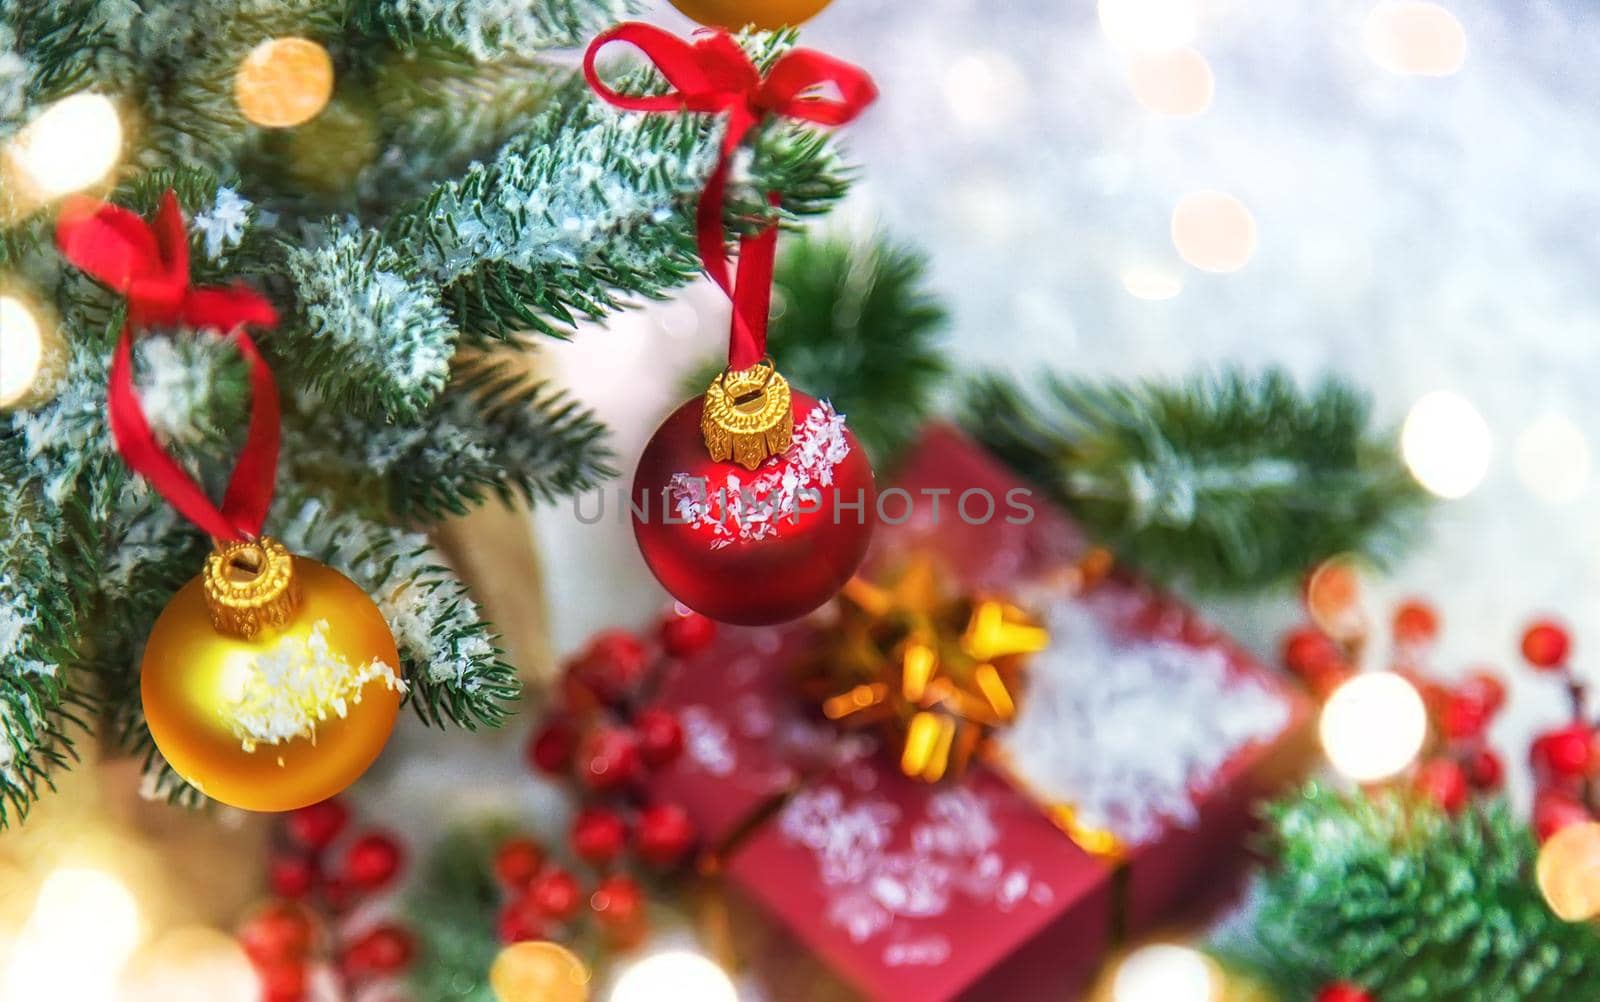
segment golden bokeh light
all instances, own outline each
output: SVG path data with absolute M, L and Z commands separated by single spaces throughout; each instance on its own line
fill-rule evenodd
M 1201 53 L 1191 47 L 1182 47 L 1165 52 L 1136 55 L 1130 58 L 1128 69 L 1129 83 L 1135 98 L 1146 109 L 1158 114 L 1176 117 L 1187 117 L 1201 114 L 1209 108 L 1214 96 L 1215 82 L 1210 64 Z
M 1467 40 L 1464 28 L 1454 14 L 1438 4 L 1421 0 L 1384 0 L 1372 8 L 1365 22 L 1362 39 L 1367 53 L 1382 68 L 1396 74 L 1439 77 L 1452 75 L 1461 69 L 1467 56 Z
M 1401 443 L 1402 456 L 1414 478 L 1431 493 L 1446 499 L 1460 499 L 1475 490 L 1487 475 L 1492 451 L 1492 437 L 1487 423 L 1474 406 L 1464 398 L 1448 391 L 1434 391 L 1420 398 L 1409 411 L 1402 428 Z
M 1600 915 L 1600 822 L 1583 822 L 1562 828 L 1549 838 L 1540 849 L 1536 869 L 1537 882 L 1544 899 L 1555 915 L 1567 922 L 1587 921 Z
M 109 174 L 121 158 L 125 132 L 116 106 L 109 98 L 94 92 L 80 92 L 55 101 L 19 132 L 6 147 L 6 181 L 18 184 L 23 198 L 44 201 L 93 186 Z
M 1322 711 L 1319 730 L 1324 751 L 1337 772 L 1359 783 L 1377 783 L 1401 773 L 1415 760 L 1427 737 L 1427 712 L 1418 690 L 1402 676 L 1389 672 L 1372 672 L 1358 675 L 1343 683 L 1329 698 Z
M 269 128 L 288 128 L 308 122 L 322 111 L 332 96 L 334 85 L 334 67 L 328 51 L 316 42 L 299 36 L 268 39 L 256 46 L 241 62 L 234 79 L 234 96 L 241 113 L 252 123 Z

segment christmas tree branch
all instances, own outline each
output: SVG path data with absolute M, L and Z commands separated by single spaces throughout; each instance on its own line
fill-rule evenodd
M 1349 980 L 1386 1002 L 1505 1002 L 1553 1002 L 1600 997 L 1600 932 L 1589 924 L 1563 922 L 1549 910 L 1531 876 L 1536 849 L 1533 837 L 1504 804 L 1470 807 L 1453 816 L 1428 803 L 1394 791 L 1343 795 L 1312 784 L 1298 796 L 1275 805 L 1269 812 L 1270 850 L 1276 862 L 1263 877 L 1250 927 L 1218 944 L 1222 955 L 1254 970 L 1287 999 L 1309 999 L 1331 981 Z
M 508 716 L 521 688 L 513 668 L 504 661 L 489 625 L 480 618 L 477 605 L 424 536 L 368 520 L 312 499 L 294 498 L 278 503 L 273 522 L 276 534 L 290 550 L 323 561 L 346 574 L 374 598 L 395 637 L 410 688 L 409 703 L 422 721 L 434 727 L 449 723 L 468 728 L 499 725 Z
M 1385 566 L 1392 563 L 1415 535 L 1426 497 L 1401 464 L 1392 439 L 1371 429 L 1368 401 L 1348 384 L 1329 378 L 1306 393 L 1277 369 L 1254 375 L 1232 370 L 1172 385 L 1117 385 L 1049 377 L 1041 394 L 1029 394 L 1011 382 L 993 376 L 974 383 L 966 397 L 965 424 L 988 447 L 1067 506 L 1121 556 L 1157 576 L 1215 589 L 1249 589 L 1286 579 L 1337 553 L 1358 552 Z
M 479 62 L 530 51 L 579 46 L 603 29 L 637 11 L 639 5 L 631 0 L 356 0 L 351 4 L 347 24 L 363 34 L 384 37 L 403 50 L 429 44 L 447 44 Z

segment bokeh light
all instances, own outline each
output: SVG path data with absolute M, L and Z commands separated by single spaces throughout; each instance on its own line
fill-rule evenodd
M 123 143 L 123 129 L 116 107 L 107 97 L 91 92 L 81 92 L 54 102 L 16 135 L 6 149 L 13 168 L 31 191 L 41 198 L 51 198 L 89 187 L 104 178 L 120 160 Z
M 1325 753 L 1336 770 L 1356 782 L 1371 783 L 1390 778 L 1407 768 L 1420 752 L 1427 735 L 1426 707 L 1415 687 L 1402 676 L 1389 672 L 1373 672 L 1355 676 L 1336 689 L 1323 708 L 1320 721 L 1320 736 Z
M 1128 73 L 1131 89 L 1137 101 L 1145 108 L 1158 114 L 1179 117 L 1197 116 L 1209 108 L 1213 99 L 1215 86 L 1212 68 L 1204 56 L 1193 48 L 1183 47 L 1160 53 L 1135 55 L 1129 60 Z
M 11 406 L 30 394 L 43 366 L 45 351 L 43 332 L 39 320 L 24 302 L 12 296 L 0 295 L 0 408 Z
M 100 870 L 68 867 L 52 872 L 40 889 L 33 910 L 17 940 L 3 984 L 5 1002 L 36 1002 L 43 999 L 70 999 L 74 1002 L 109 1002 L 116 998 L 120 972 L 139 941 L 141 926 L 137 905 L 127 887 L 115 877 Z
M 1600 915 L 1600 822 L 1583 822 L 1562 827 L 1541 846 L 1536 865 L 1536 879 L 1542 895 L 1554 914 L 1568 922 L 1588 921 Z
M 1215 273 L 1233 272 L 1245 266 L 1254 254 L 1257 241 L 1256 223 L 1249 209 L 1235 197 L 1220 191 L 1199 191 L 1182 196 L 1173 212 L 1171 222 L 1171 235 L 1173 243 L 1182 258 L 1196 268 Z
M 1591 457 L 1586 437 L 1574 422 L 1562 415 L 1550 414 L 1537 419 L 1523 430 L 1517 440 L 1514 455 L 1514 464 L 1518 477 L 1531 493 L 1542 500 L 1554 504 L 1564 504 L 1575 500 L 1583 494 L 1588 482 L 1591 466 Z
M 1449 10 L 1437 4 L 1420 0 L 1384 0 L 1373 8 L 1366 19 L 1363 32 L 1364 46 L 1369 56 L 1382 68 L 1397 74 L 1423 76 L 1447 76 L 1458 72 L 1464 63 L 1467 51 L 1467 38 L 1462 24 Z
M 1129 954 L 1121 963 L 1112 982 L 1111 1002 L 1214 1002 L 1220 994 L 1220 980 L 1213 963 L 1198 951 L 1174 944 L 1156 944 L 1143 947 Z
M 177 928 L 165 934 L 150 948 L 136 955 L 123 977 L 123 989 L 118 1002 L 257 1002 L 262 993 L 260 980 L 238 940 L 218 930 L 199 926 Z
M 1014 118 L 1025 97 L 1025 84 L 1016 63 L 1004 54 L 990 50 L 965 52 L 951 63 L 943 79 L 943 89 L 946 101 L 955 119 L 968 128 L 988 131 L 1004 126 Z
M 1482 416 L 1468 400 L 1450 391 L 1434 391 L 1420 398 L 1410 409 L 1402 428 L 1401 447 L 1404 461 L 1417 481 L 1433 494 L 1446 499 L 1456 499 L 1466 496 L 1482 482 L 1488 471 L 1492 449 L 1490 429 Z
M 1196 0 L 1098 0 L 1098 17 L 1103 30 L 1114 45 L 1130 52 L 1160 52 L 1188 45 L 1196 36 L 1198 16 Z
M 1136 298 L 1148 301 L 1161 301 L 1173 299 L 1182 292 L 1183 286 L 1182 276 L 1176 269 L 1146 265 L 1134 265 L 1124 269 L 1120 277 L 1125 290 Z
M 610 997 L 611 1002 L 737 1002 L 737 993 L 729 976 L 716 964 L 702 955 L 688 951 L 668 951 L 643 958 L 627 969 L 619 979 Z

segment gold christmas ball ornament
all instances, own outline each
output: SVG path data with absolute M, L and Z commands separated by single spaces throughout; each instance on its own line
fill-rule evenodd
M 1546 902 L 1556 916 L 1567 922 L 1587 921 L 1600 915 L 1600 822 L 1587 822 L 1570 825 L 1557 831 L 1540 848 L 1536 868 L 1537 883 Z
M 555 943 L 546 941 L 525 941 L 510 945 L 501 951 L 493 963 L 490 972 L 490 983 L 498 1002 L 585 1002 L 589 997 L 589 973 L 583 962 L 569 950 Z
M 702 25 L 737 30 L 750 26 L 765 30 L 773 30 L 787 26 L 797 26 L 817 14 L 829 4 L 832 0 L 672 0 L 673 5 L 684 14 Z
M 269 128 L 287 128 L 303 124 L 318 115 L 329 102 L 334 86 L 333 62 L 327 50 L 315 41 L 299 37 L 272 38 L 259 44 L 241 62 L 234 81 L 235 100 L 245 118 L 254 124 Z
M 158 749 L 177 773 L 210 798 L 249 811 L 287 811 L 323 800 L 348 787 L 376 759 L 392 730 L 404 689 L 395 641 L 379 609 L 357 585 L 322 563 L 289 554 L 277 541 L 265 538 L 222 545 L 209 556 L 204 571 L 181 588 L 159 616 L 147 641 L 141 669 L 141 692 L 146 720 Z

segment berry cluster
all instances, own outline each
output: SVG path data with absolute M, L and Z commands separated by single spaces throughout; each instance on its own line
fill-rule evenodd
M 1501 790 L 1506 772 L 1502 758 L 1487 742 L 1487 730 L 1505 703 L 1505 685 L 1491 670 L 1480 668 L 1469 672 L 1464 679 L 1450 686 L 1431 677 L 1427 665 L 1440 631 L 1440 618 L 1428 603 L 1414 599 L 1399 604 L 1392 618 L 1392 670 L 1408 679 L 1422 696 L 1431 720 L 1432 743 L 1410 778 L 1417 792 L 1453 812 L 1466 804 L 1472 792 L 1491 792 Z M 1352 675 L 1368 638 L 1364 634 L 1338 639 L 1309 624 L 1290 631 L 1283 642 L 1282 662 L 1320 698 L 1325 698 Z
M 569 832 L 567 850 L 596 874 L 586 899 L 578 877 L 552 863 L 542 847 L 528 838 L 514 838 L 501 845 L 494 868 L 508 896 L 498 924 L 502 940 L 569 939 L 585 903 L 608 942 L 626 948 L 643 937 L 643 898 L 638 881 L 620 870 L 631 860 L 662 871 L 685 862 L 698 839 L 695 827 L 681 805 L 656 801 L 649 788 L 649 776 L 671 765 L 683 752 L 684 734 L 676 714 L 648 703 L 658 674 L 670 660 L 700 652 L 715 639 L 715 624 L 701 615 L 678 608 L 659 624 L 653 642 L 622 629 L 600 632 L 565 668 L 556 705 L 527 744 L 528 763 L 541 773 L 572 779 L 584 802 Z
M 393 836 L 376 830 L 349 833 L 350 813 L 342 801 L 332 799 L 286 814 L 275 837 L 277 846 L 269 866 L 269 885 L 275 899 L 253 914 L 241 927 L 238 938 L 262 980 L 264 1002 L 303 1002 L 311 996 L 311 973 L 325 958 L 333 961 L 333 976 L 343 981 L 347 997 L 356 987 L 399 975 L 409 966 L 416 950 L 413 938 L 405 928 L 390 922 L 362 921 L 354 913 L 358 907 L 394 885 L 405 862 L 405 852 Z
M 1568 825 L 1595 820 L 1600 803 L 1594 777 L 1600 773 L 1600 752 L 1596 746 L 1596 727 L 1589 711 L 1587 687 L 1580 681 L 1570 665 L 1571 641 L 1566 629 L 1552 620 L 1539 620 L 1527 626 L 1520 641 L 1523 658 L 1533 670 L 1560 678 L 1567 689 L 1571 706 L 1568 723 L 1539 734 L 1531 744 L 1529 756 L 1537 791 L 1534 802 L 1533 827 L 1541 843 Z

